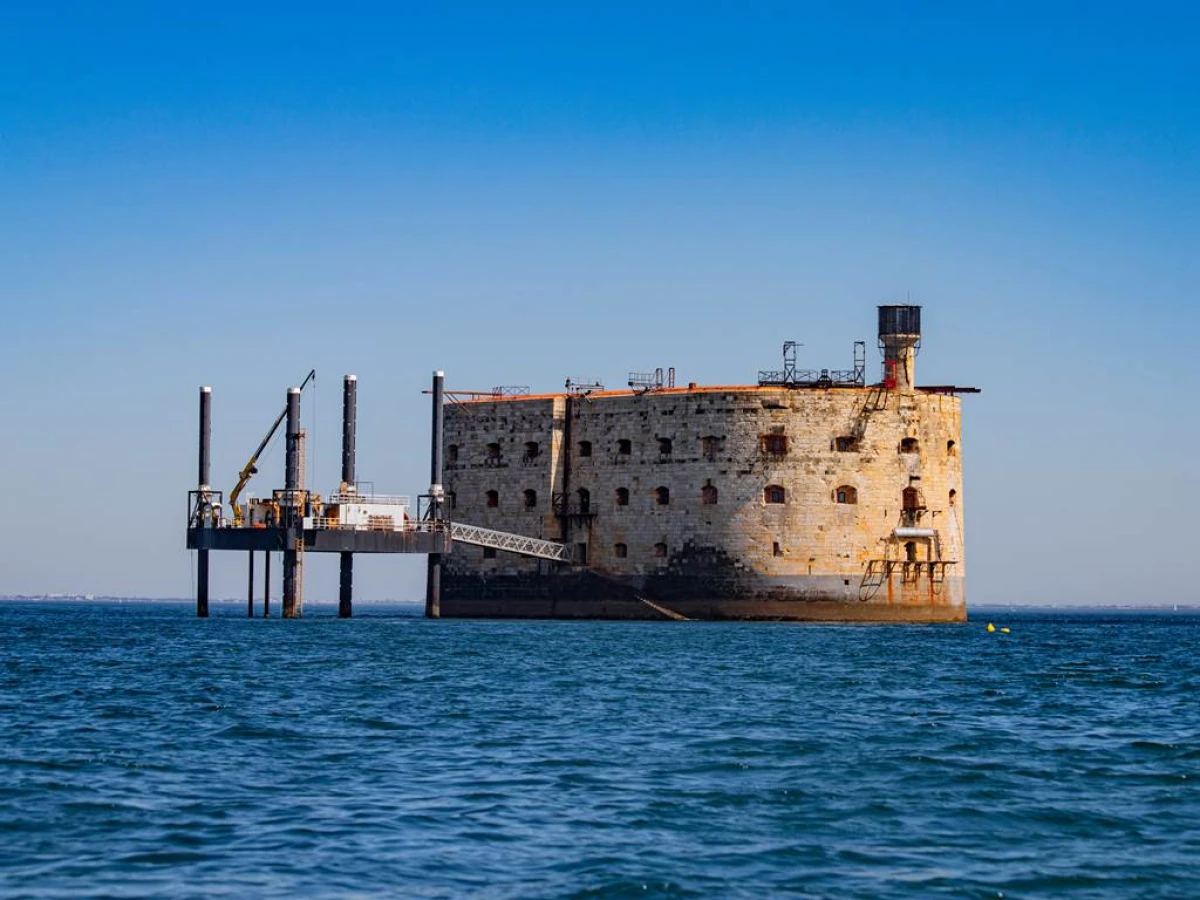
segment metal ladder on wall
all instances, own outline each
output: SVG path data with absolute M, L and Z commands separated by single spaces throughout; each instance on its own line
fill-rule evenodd
M 889 391 L 884 385 L 880 384 L 869 388 L 863 404 L 856 416 L 851 429 L 851 436 L 857 441 L 861 441 L 865 434 L 871 414 L 887 408 Z

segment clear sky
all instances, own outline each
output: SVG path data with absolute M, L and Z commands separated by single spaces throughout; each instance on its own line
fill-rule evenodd
M 359 473 L 381 489 L 418 494 L 427 486 L 428 373 L 443 367 L 453 388 L 517 384 L 556 390 L 567 376 L 622 384 L 628 371 L 675 365 L 682 381 L 745 382 L 777 363 L 783 339 L 803 341 L 803 365 L 845 367 L 855 339 L 873 341 L 875 305 L 909 300 L 926 306 L 919 382 L 979 385 L 985 393 L 965 400 L 964 460 L 971 602 L 1195 602 L 1199 372 L 1191 353 L 1200 328 L 1200 66 L 1194 41 L 1200 16 L 1187 4 L 604 3 L 175 5 L 116 1 L 104 4 L 22 3 L 0 17 L 0 383 L 0 593 L 77 592 L 188 597 L 192 575 L 183 535 L 186 491 L 194 484 L 196 386 L 214 386 L 214 476 L 225 491 L 294 383 L 315 365 L 319 382 L 304 404 L 319 491 L 337 481 L 341 374 L 360 376 Z M 417 560 L 362 560 L 357 570 L 360 600 L 420 599 Z M 308 597 L 330 607 L 337 576 L 332 558 L 309 566 Z M 244 559 L 217 557 L 213 588 L 230 597 L 244 591 Z M 264 491 L 282 481 L 278 446 L 255 483 Z

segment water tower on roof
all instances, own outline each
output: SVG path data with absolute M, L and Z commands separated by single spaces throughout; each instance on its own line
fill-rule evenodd
M 878 334 L 879 346 L 884 355 L 884 383 L 888 388 L 904 391 L 912 391 L 915 383 L 915 358 L 920 347 L 921 337 L 921 307 L 917 305 L 880 305 L 878 309 Z

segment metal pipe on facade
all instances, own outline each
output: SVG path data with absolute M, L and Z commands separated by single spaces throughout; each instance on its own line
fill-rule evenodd
M 443 518 L 443 487 L 442 483 L 443 469 L 442 447 L 443 441 L 443 413 L 444 371 L 438 370 L 433 373 L 432 389 L 431 459 L 430 520 L 436 522 Z M 425 616 L 429 618 L 440 618 L 440 599 L 442 564 L 442 555 L 438 553 L 428 554 Z
M 302 539 L 300 529 L 300 512 L 298 501 L 299 486 L 300 402 L 300 388 L 290 388 L 287 395 L 286 428 L 285 505 L 282 516 L 285 535 L 283 558 L 283 618 L 299 618 L 298 575 L 300 561 L 296 546 L 298 540 Z
M 202 518 L 197 524 L 203 528 L 211 524 L 209 519 L 210 489 L 211 473 L 210 469 L 211 433 L 211 387 L 203 385 L 200 389 L 199 406 L 198 501 L 198 513 Z M 201 547 L 197 552 L 197 617 L 209 617 L 209 550 Z
M 356 478 L 356 375 L 347 375 L 344 380 L 343 407 L 342 466 L 341 477 L 344 489 L 353 489 Z M 339 563 L 339 599 L 338 614 L 340 618 L 350 618 L 352 614 L 353 568 L 353 554 L 349 552 L 341 552 Z
M 574 407 L 572 401 L 572 395 L 568 394 L 564 399 L 564 417 L 562 463 L 561 506 L 559 510 L 560 534 L 563 544 L 569 546 L 571 538 L 570 517 L 573 439 L 573 421 Z

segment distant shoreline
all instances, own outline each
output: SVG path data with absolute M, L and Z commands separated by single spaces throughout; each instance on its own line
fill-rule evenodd
M 976 616 L 986 613 L 1051 611 L 1056 612 L 1118 611 L 1133 612 L 1200 612 L 1200 603 L 1157 603 L 1153 604 L 1024 604 L 978 605 L 968 606 L 968 614 Z M 195 603 L 189 598 L 128 597 L 82 594 L 75 595 L 59 594 L 39 595 L 0 595 L 0 603 L 36 602 L 44 603 L 144 604 L 178 605 Z M 390 600 L 356 600 L 356 606 L 423 608 L 423 601 Z M 214 599 L 209 602 L 216 604 L 245 606 L 245 597 Z

